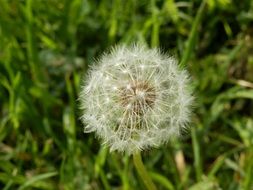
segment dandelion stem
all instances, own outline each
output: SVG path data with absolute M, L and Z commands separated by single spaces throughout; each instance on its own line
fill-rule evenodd
M 148 190 L 157 190 L 157 189 L 150 177 L 143 163 L 140 152 L 136 152 L 138 153 L 133 154 L 133 159 L 135 167 L 139 175 L 143 181 L 145 185 Z

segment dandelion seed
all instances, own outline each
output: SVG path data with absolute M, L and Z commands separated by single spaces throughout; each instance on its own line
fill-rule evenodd
M 103 140 L 105 144 L 109 145 L 110 149 L 125 152 L 129 154 L 133 154 L 137 151 L 152 147 L 156 147 L 179 135 L 182 129 L 185 128 L 188 122 L 193 98 L 189 89 L 189 78 L 187 72 L 179 69 L 176 59 L 167 55 L 162 54 L 158 49 L 148 49 L 140 45 L 136 45 L 131 47 L 121 46 L 112 49 L 109 53 L 102 56 L 95 67 L 90 70 L 87 79 L 85 80 L 79 97 L 83 111 L 82 120 L 85 126 L 85 132 L 90 132 L 94 131 Z

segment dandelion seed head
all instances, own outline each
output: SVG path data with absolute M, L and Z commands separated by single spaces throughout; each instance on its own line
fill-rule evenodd
M 185 128 L 190 119 L 191 107 L 193 99 L 189 86 L 189 77 L 186 71 L 179 69 L 176 59 L 167 55 L 163 54 L 157 49 L 148 49 L 140 45 L 135 45 L 130 47 L 122 46 L 118 46 L 114 48 L 108 53 L 103 55 L 97 63 L 89 72 L 83 84 L 79 99 L 81 103 L 81 109 L 84 111 L 81 117 L 85 127 L 85 132 L 95 132 L 112 151 L 115 150 L 132 154 L 139 150 L 143 150 L 152 147 L 156 147 L 179 135 L 183 128 Z

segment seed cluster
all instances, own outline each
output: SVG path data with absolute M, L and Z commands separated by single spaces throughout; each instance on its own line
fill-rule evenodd
M 148 49 L 140 45 L 136 45 L 130 47 L 120 46 L 113 49 L 108 53 L 103 55 L 97 63 L 89 72 L 85 80 L 79 97 L 83 113 L 81 118 L 85 126 L 85 132 L 94 132 L 109 146 L 112 151 L 115 150 L 125 152 L 132 154 L 137 151 L 151 147 L 158 146 L 174 137 L 179 135 L 181 130 L 184 129 L 188 122 L 193 98 L 189 89 L 189 78 L 187 72 L 178 68 L 176 60 L 172 57 L 160 53 L 158 49 Z

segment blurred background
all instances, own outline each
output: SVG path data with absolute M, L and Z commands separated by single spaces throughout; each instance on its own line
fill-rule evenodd
M 146 189 L 133 167 L 132 158 L 123 154 L 111 153 L 100 145 L 100 140 L 95 138 L 95 134 L 84 134 L 82 125 L 79 119 L 81 115 L 77 100 L 81 81 L 89 67 L 100 54 L 111 46 L 119 43 L 128 44 L 139 42 L 146 44 L 150 47 L 160 47 L 163 51 L 176 56 L 179 61 L 184 61 L 192 77 L 196 104 L 190 127 L 179 140 L 159 148 L 144 152 L 144 161 L 151 176 L 159 189 L 206 190 L 220 189 L 231 190 L 253 190 L 253 0 L 207 0 L 205 5 L 201 0 L 126 0 L 49 0 L 0 0 L 0 189 L 7 190 L 121 190 L 142 190 Z

